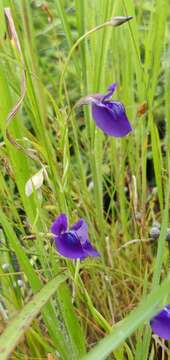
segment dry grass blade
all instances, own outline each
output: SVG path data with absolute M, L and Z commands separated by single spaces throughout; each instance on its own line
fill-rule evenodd
M 21 149 L 22 147 L 21 145 L 16 142 L 16 141 L 11 135 L 8 129 L 9 126 L 11 122 L 20 108 L 25 96 L 26 92 L 26 72 L 25 65 L 22 53 L 20 44 L 12 16 L 10 8 L 5 8 L 4 11 L 7 27 L 9 37 L 17 49 L 20 56 L 22 68 L 21 90 L 21 94 L 17 102 L 10 112 L 9 113 L 7 117 L 6 124 L 6 135 L 11 144 L 16 146 L 17 148 Z
M 67 278 L 67 274 L 62 274 L 57 276 L 51 280 L 45 285 L 41 289 L 22 309 L 20 312 L 8 325 L 1 336 L 0 345 L 0 360 L 4 360 L 8 358 L 11 353 L 15 348 L 31 323 L 51 297 L 53 295 L 54 295 L 58 288 Z
M 4 13 L 7 26 L 7 30 L 9 38 L 14 46 L 15 46 L 18 52 L 20 58 L 22 70 L 21 83 L 21 87 L 20 92 L 21 94 L 18 100 L 12 109 L 8 114 L 6 121 L 6 135 L 10 143 L 23 152 L 28 156 L 34 160 L 40 162 L 39 158 L 34 154 L 34 150 L 30 149 L 26 149 L 19 143 L 15 140 L 9 131 L 9 126 L 19 110 L 25 97 L 26 91 L 26 69 L 24 60 L 19 40 L 16 30 L 12 15 L 11 10 L 8 6 L 7 8 L 4 8 Z

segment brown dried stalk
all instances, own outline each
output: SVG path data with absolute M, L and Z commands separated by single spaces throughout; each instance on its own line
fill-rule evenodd
M 15 146 L 17 149 L 22 151 L 23 152 L 32 159 L 37 161 L 40 162 L 39 158 L 32 152 L 36 151 L 31 149 L 26 149 L 19 143 L 15 140 L 9 131 L 9 126 L 13 120 L 20 108 L 25 97 L 26 91 L 26 68 L 18 36 L 16 30 L 12 15 L 11 10 L 9 7 L 5 7 L 7 8 L 4 8 L 4 13 L 7 27 L 7 31 L 9 38 L 18 51 L 22 67 L 21 85 L 20 90 L 20 96 L 18 100 L 9 113 L 8 113 L 6 121 L 6 136 L 11 144 Z

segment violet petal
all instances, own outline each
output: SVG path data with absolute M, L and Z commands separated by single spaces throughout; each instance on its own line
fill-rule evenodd
M 51 232 L 55 235 L 60 235 L 61 233 L 66 231 L 67 229 L 67 216 L 64 214 L 60 214 L 55 220 L 52 224 L 51 228 Z
M 125 109 L 122 103 L 116 101 L 112 102 L 100 102 L 93 104 L 92 105 L 92 115 L 95 121 L 97 126 L 101 129 L 108 135 L 118 137 L 122 137 L 128 134 L 132 129 L 126 114 Z
M 87 241 L 83 244 L 83 248 L 84 252 L 88 255 L 86 256 L 91 256 L 95 257 L 100 256 L 99 252 L 96 251 L 89 241 Z
M 107 94 L 103 97 L 102 102 L 106 101 L 105 100 L 110 98 L 113 94 L 117 87 L 117 85 L 118 84 L 115 83 L 111 84 L 108 88 L 108 93 L 105 93 Z
M 112 91 L 112 95 L 115 90 L 116 90 L 117 86 L 117 83 L 114 83 L 112 84 L 108 87 L 109 92 L 110 91 Z
M 71 229 L 75 231 L 77 235 L 80 240 L 80 242 L 83 246 L 83 243 L 87 241 L 88 239 L 88 226 L 83 219 L 81 219 L 73 225 Z
M 55 240 L 56 245 L 58 252 L 62 255 L 67 258 L 73 259 L 77 259 L 88 256 L 88 254 L 86 255 L 81 244 L 79 239 L 73 231 L 69 231 L 67 232 L 62 234 L 56 237 Z
M 170 305 L 166 305 L 159 313 L 150 320 L 150 324 L 152 329 L 154 333 L 164 339 L 169 340 L 170 340 Z

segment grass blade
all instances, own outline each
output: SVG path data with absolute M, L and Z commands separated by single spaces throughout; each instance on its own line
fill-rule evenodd
M 24 307 L 14 320 L 8 326 L 2 335 L 0 339 L 0 360 L 6 360 L 18 343 L 20 339 L 23 335 L 31 323 L 33 319 L 37 316 L 43 306 L 47 303 L 50 298 L 56 291 L 60 284 L 66 280 L 67 276 L 65 275 L 61 275 L 56 277 L 50 281 L 37 293 L 29 303 L 24 306 Z
M 145 321 L 151 318 L 157 311 L 157 307 L 159 304 L 170 291 L 170 276 L 163 283 L 163 284 L 155 290 L 140 304 L 138 308 L 133 311 L 126 319 L 122 321 L 122 324 L 118 325 L 115 330 L 98 343 L 98 345 L 88 354 L 81 359 L 83 360 L 102 360 L 106 359 L 109 354 L 119 346 L 120 346 L 122 342 L 134 332 L 137 328 L 139 326 Z

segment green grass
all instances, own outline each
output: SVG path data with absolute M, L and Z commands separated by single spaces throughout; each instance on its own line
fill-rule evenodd
M 42 1 L 1 0 L 0 5 L 0 157 L 0 223 L 1 227 L 0 236 L 0 323 L 0 332 L 13 330 L 11 321 L 20 320 L 18 327 L 22 331 L 11 347 L 12 359 L 46 359 L 48 354 L 64 360 L 94 359 L 139 360 L 163 359 L 169 356 L 169 345 L 152 337 L 148 321 L 159 308 L 169 301 L 169 245 L 165 240 L 169 225 L 170 157 L 170 128 L 169 7 L 168 0 L 143 1 L 131 0 L 49 0 L 44 7 Z M 89 106 L 72 109 L 80 98 L 94 92 L 104 93 L 109 85 L 115 81 L 119 85 L 114 97 L 124 103 L 134 131 L 123 139 L 108 138 L 94 125 Z M 60 258 L 50 241 L 49 230 L 52 220 L 62 212 L 66 212 L 71 224 L 83 217 L 89 225 L 89 238 L 101 254 L 99 259 L 88 258 L 76 266 L 74 262 Z M 12 136 L 27 152 L 19 150 L 9 142 L 6 136 L 6 118 L 19 98 L 22 72 L 21 60 L 15 44 L 7 35 L 4 13 L 4 7 L 10 7 L 21 46 L 26 72 L 26 94 L 22 106 L 13 119 L 8 129 Z M 32 296 L 38 297 L 62 271 L 69 277 L 58 287 L 48 294 L 43 309 L 39 304 L 30 318 L 24 321 L 22 315 L 29 307 Z M 42 187 L 27 198 L 25 191 L 26 182 L 43 167 L 47 172 Z M 107 26 L 89 34 L 87 32 L 117 15 L 133 15 L 133 20 L 117 28 Z M 162 225 L 159 240 L 150 241 L 150 229 L 155 219 Z M 145 102 L 148 108 L 144 114 L 139 114 L 139 110 Z M 86 32 L 87 34 L 73 51 L 73 46 Z M 34 149 L 35 160 L 25 154 Z M 23 286 L 19 287 L 19 279 L 23 280 Z

